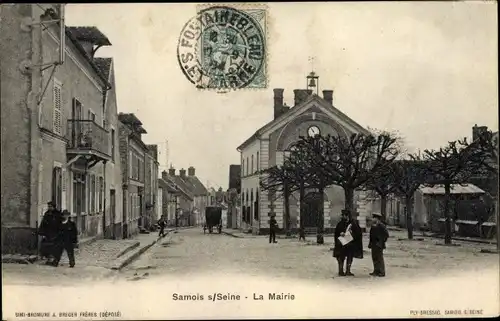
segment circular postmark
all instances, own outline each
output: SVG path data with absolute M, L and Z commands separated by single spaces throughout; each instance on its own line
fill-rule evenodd
M 197 88 L 209 88 L 223 90 L 236 89 L 250 86 L 261 70 L 265 61 L 265 39 L 261 27 L 256 19 L 249 13 L 226 6 L 215 6 L 200 11 L 196 16 L 187 22 L 181 32 L 177 49 L 178 61 L 183 72 L 190 82 L 195 84 Z

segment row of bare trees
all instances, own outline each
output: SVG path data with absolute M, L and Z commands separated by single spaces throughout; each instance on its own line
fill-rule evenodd
M 327 186 L 336 185 L 343 188 L 345 199 L 345 212 L 352 216 L 355 215 L 354 197 L 355 191 L 370 190 L 377 193 L 381 200 L 381 213 L 385 219 L 388 195 L 396 195 L 404 199 L 407 211 L 408 238 L 413 239 L 413 224 L 412 220 L 414 196 L 418 188 L 423 185 L 444 185 L 445 195 L 444 215 L 446 219 L 445 244 L 451 244 L 452 224 L 449 207 L 452 185 L 467 183 L 472 176 L 498 174 L 498 165 L 491 161 L 497 159 L 497 147 L 493 141 L 491 131 L 486 131 L 476 140 L 469 142 L 465 139 L 451 142 L 438 150 L 427 150 L 418 154 L 409 154 L 404 151 L 401 138 L 396 133 L 382 132 L 370 134 L 354 134 L 350 136 L 324 136 L 302 137 L 285 152 L 286 156 L 282 165 L 271 167 L 262 171 L 261 188 L 268 191 L 273 195 L 283 196 L 285 204 L 285 231 L 290 232 L 290 217 L 288 200 L 291 193 L 299 190 L 302 209 L 306 189 L 313 188 L 321 195 Z M 318 219 L 318 243 L 321 237 L 324 217 Z M 301 214 L 301 227 L 303 222 Z

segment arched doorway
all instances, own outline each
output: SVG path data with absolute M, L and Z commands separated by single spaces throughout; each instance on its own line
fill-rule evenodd
M 317 227 L 319 221 L 323 216 L 324 208 L 323 195 L 318 192 L 309 192 L 305 197 L 301 205 L 300 212 L 302 219 L 303 226 L 306 228 L 309 227 Z

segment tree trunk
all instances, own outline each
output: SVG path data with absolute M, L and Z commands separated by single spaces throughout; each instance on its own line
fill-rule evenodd
M 286 236 L 290 236 L 290 210 L 289 199 L 290 195 L 288 187 L 288 185 L 285 181 L 284 188 L 284 205 L 285 209 L 284 226 L 285 234 Z
M 381 213 L 383 222 L 386 223 L 387 221 L 387 195 L 381 195 Z
M 320 212 L 317 216 L 317 231 L 318 229 L 317 236 L 317 244 L 324 244 L 323 230 L 324 226 L 324 189 L 322 186 L 320 189 L 319 187 L 320 206 L 321 204 Z
M 407 197 L 409 196 L 405 197 L 406 215 L 406 222 L 408 235 L 408 239 L 411 240 L 413 239 L 413 222 L 412 218 L 413 212 L 413 197 Z
M 299 219 L 300 229 L 304 228 L 303 224 L 304 220 L 303 210 L 304 210 L 305 189 L 305 188 L 303 184 L 302 184 L 299 191 L 300 193 L 299 201 L 300 205 Z
M 445 244 L 452 244 L 452 220 L 449 205 L 450 200 L 451 188 L 450 183 L 445 183 L 444 186 L 445 191 L 444 200 L 444 206 L 445 228 Z
M 497 252 L 500 253 L 500 211 L 498 208 L 498 201 L 497 204 L 495 207 L 497 217 L 496 222 L 496 230 L 497 248 Z
M 345 209 L 348 213 L 349 217 L 352 218 L 354 210 L 354 189 L 353 189 L 349 187 L 344 187 L 345 203 Z

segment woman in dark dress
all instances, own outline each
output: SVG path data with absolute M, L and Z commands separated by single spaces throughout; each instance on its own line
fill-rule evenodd
M 361 259 L 363 258 L 362 231 L 356 219 L 349 217 L 347 212 L 343 210 L 341 220 L 336 226 L 334 235 L 335 237 L 335 243 L 333 255 L 337 260 L 338 264 L 338 276 L 355 276 L 351 271 L 352 262 L 354 258 Z M 349 231 L 352 237 L 352 241 L 344 245 L 337 239 L 341 236 L 345 236 L 346 231 Z M 346 271 L 344 274 L 344 262 L 346 262 Z

